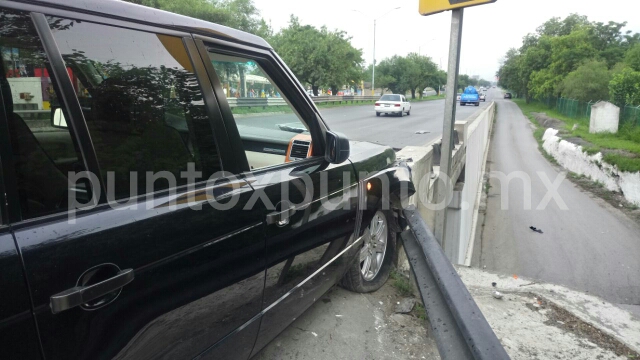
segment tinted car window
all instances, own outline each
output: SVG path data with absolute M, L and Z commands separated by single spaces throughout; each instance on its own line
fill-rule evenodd
M 257 169 L 307 157 L 310 152 L 311 137 L 307 127 L 301 120 L 295 109 L 275 83 L 257 62 L 252 59 L 221 54 L 209 48 L 209 56 L 214 68 L 223 87 L 223 93 L 219 96 L 225 96 L 230 106 L 242 140 L 246 156 L 251 169 Z M 290 146 L 295 150 L 292 156 L 288 156 Z M 297 144 L 292 144 L 295 139 Z
M 181 38 L 90 23 L 57 18 L 49 18 L 53 33 L 62 55 L 68 67 L 93 141 L 103 178 L 114 185 L 115 196 L 108 191 L 111 200 L 120 199 L 186 184 L 187 180 L 180 175 L 192 162 L 196 171 L 202 171 L 202 178 L 206 179 L 221 168 L 210 124 L 206 114 L 200 88 Z M 164 179 L 158 180 L 147 190 L 147 172 L 157 173 L 162 171 L 176 182 Z
M 400 95 L 384 95 L 379 99 L 382 101 L 401 101 L 401 99 Z
M 84 167 L 81 155 L 68 128 L 52 128 L 51 121 L 52 109 L 60 107 L 59 97 L 54 85 L 48 59 L 28 14 L 5 10 L 0 10 L 0 53 L 2 57 L 0 64 L 0 86 L 2 90 L 2 105 L 0 126 L 6 121 L 9 133 L 13 164 L 15 170 L 18 194 L 21 207 L 22 218 L 26 219 L 67 210 L 68 191 L 76 191 L 89 198 L 89 188 L 84 183 L 70 188 L 67 181 L 69 172 L 82 171 Z

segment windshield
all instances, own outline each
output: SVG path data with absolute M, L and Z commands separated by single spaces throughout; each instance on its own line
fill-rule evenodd
M 383 101 L 401 101 L 400 95 L 384 95 L 378 100 Z

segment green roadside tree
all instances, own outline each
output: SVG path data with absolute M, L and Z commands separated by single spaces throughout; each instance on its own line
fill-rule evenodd
M 612 79 L 609 84 L 609 92 L 611 101 L 616 105 L 622 108 L 626 105 L 631 105 L 636 106 L 640 105 L 640 72 L 636 71 L 629 67 L 624 67 L 623 69 L 614 74 Z
M 585 102 L 590 101 L 605 100 L 609 98 L 609 84 L 611 80 L 611 74 L 605 61 L 592 60 L 586 62 L 568 75 L 563 81 L 560 87 L 561 92 L 563 96 L 579 100 Z
M 485 88 L 490 86 L 491 85 L 490 81 L 488 81 L 484 79 L 480 79 L 478 83 L 479 86 L 484 87 L 485 87 Z
M 420 55 L 416 53 L 409 53 L 405 59 L 406 61 L 404 65 L 406 69 L 403 76 L 412 94 L 412 99 L 416 99 L 416 91 L 421 98 L 423 90 L 427 87 L 432 87 L 436 90 L 439 86 L 439 85 L 447 81 L 441 82 L 441 75 L 436 64 L 432 60 L 430 57 Z
M 339 88 L 345 85 L 359 82 L 363 77 L 362 64 L 362 52 L 351 45 L 349 37 L 342 31 L 329 32 L 325 27 L 318 29 L 309 25 L 301 25 L 297 17 L 291 16 L 289 26 L 283 29 L 272 37 L 271 43 L 274 48 L 287 64 L 300 81 L 310 85 L 315 95 L 318 95 L 318 89 L 322 86 L 330 86 L 333 90 L 332 94 L 337 94 Z
M 123 0 L 125 1 L 145 6 L 163 10 L 199 19 L 227 26 L 252 33 L 267 39 L 272 35 L 272 31 L 269 25 L 260 17 L 260 13 L 252 0 Z
M 406 73 L 410 63 L 404 58 L 395 54 L 393 57 L 382 60 L 376 66 L 376 84 L 382 88 L 397 94 L 406 94 L 407 91 L 410 90 L 410 86 L 407 82 L 407 78 Z
M 350 42 L 351 38 L 347 36 L 345 32 L 341 31 L 335 31 L 327 34 L 325 39 L 327 52 L 328 66 L 325 72 L 325 76 L 324 81 L 326 85 L 330 86 L 332 90 L 332 94 L 336 95 L 343 85 L 350 85 L 361 82 L 362 76 L 362 66 L 363 60 L 362 55 L 362 51 L 353 47 Z
M 327 74 L 330 67 L 330 61 L 327 47 L 328 45 L 326 40 L 329 35 L 326 28 L 318 29 L 309 25 L 301 25 L 297 17 L 291 15 L 289 26 L 283 29 L 272 37 L 271 44 L 278 53 L 301 82 L 309 84 L 312 88 L 313 92 L 317 97 L 319 87 L 326 84 Z
M 625 63 L 635 71 L 640 71 L 640 43 L 637 43 L 632 47 L 628 50 L 625 56 Z
M 575 82 L 575 77 L 565 84 L 564 80 L 586 62 L 596 60 L 604 62 L 609 70 L 624 60 L 629 64 L 635 64 L 633 50 L 634 46 L 640 43 L 640 33 L 622 32 L 627 23 L 609 22 L 590 22 L 584 15 L 572 14 L 564 19 L 552 18 L 537 28 L 536 32 L 525 35 L 520 49 L 509 49 L 497 73 L 500 85 L 529 100 L 533 98 L 543 98 L 560 95 L 569 83 Z M 598 88 L 605 89 L 600 82 Z M 604 94 L 602 89 L 598 94 Z
M 459 90 L 463 90 L 468 86 L 471 84 L 469 75 L 463 74 L 459 74 L 458 79 L 458 88 Z

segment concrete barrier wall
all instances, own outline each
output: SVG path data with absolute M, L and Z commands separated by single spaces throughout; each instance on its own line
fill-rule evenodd
M 640 173 L 620 171 L 617 167 L 603 162 L 603 154 L 599 152 L 590 156 L 584 151 L 583 147 L 564 140 L 557 136 L 558 130 L 552 128 L 548 128 L 543 136 L 543 147 L 545 151 L 555 158 L 560 165 L 566 169 L 575 173 L 586 176 L 593 180 L 601 183 L 606 188 L 611 191 L 621 192 L 626 200 L 636 205 L 640 206 Z
M 454 186 L 452 194 L 448 194 L 447 221 L 447 238 L 444 243 L 445 252 L 454 263 L 464 264 L 466 259 L 470 259 L 477 220 L 478 210 L 486 160 L 489 144 L 489 137 L 495 114 L 495 102 L 464 121 L 457 121 L 455 128 L 458 133 L 458 141 L 453 152 L 452 173 L 458 181 Z M 437 139 L 431 143 L 421 147 L 412 146 L 404 148 L 397 153 L 397 158 L 407 162 L 412 169 L 412 179 L 418 191 L 409 200 L 410 204 L 415 205 L 425 221 L 433 230 L 435 225 L 435 214 L 438 207 L 435 203 L 436 194 L 442 187 L 435 182 L 440 167 L 432 165 L 439 159 L 434 159 L 435 154 L 434 145 L 438 146 L 442 139 Z
M 462 264 L 467 263 L 466 259 L 471 259 L 471 253 L 473 250 L 473 241 L 477 224 L 478 209 L 482 190 L 482 186 L 490 139 L 490 133 L 493 123 L 495 112 L 495 103 L 493 103 L 476 118 L 469 121 L 467 135 L 465 139 L 466 147 L 466 156 L 464 180 L 464 185 L 461 196 L 462 201 L 460 222 L 459 247 L 457 255 L 457 263 Z

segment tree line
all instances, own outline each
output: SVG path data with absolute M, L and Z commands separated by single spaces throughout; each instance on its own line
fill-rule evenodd
M 535 33 L 531 33 L 525 36 L 519 48 L 512 48 L 507 52 L 497 73 L 500 86 L 515 92 L 517 96 L 525 98 L 528 102 L 534 99 L 540 100 L 551 97 L 566 97 L 584 101 L 609 100 L 621 107 L 627 104 L 640 105 L 640 34 L 623 30 L 627 22 L 618 23 L 611 21 L 607 23 L 589 21 L 587 17 L 576 14 L 572 14 L 564 19 L 553 17 L 537 28 Z
M 252 0 L 124 0 L 137 4 L 172 12 L 239 29 L 263 37 L 270 43 L 300 81 L 304 84 L 310 86 L 316 96 L 321 89 L 331 89 L 334 95 L 345 86 L 356 89 L 362 88 L 362 81 L 371 82 L 372 72 L 372 64 L 365 68 L 361 50 L 352 46 L 351 39 L 343 30 L 330 30 L 325 27 L 317 28 L 313 26 L 301 24 L 298 18 L 292 15 L 287 27 L 275 33 L 271 27 L 260 15 Z M 446 85 L 446 72 L 440 70 L 430 57 L 411 53 L 406 56 L 393 56 L 380 61 L 376 66 L 376 75 L 375 84 L 384 90 L 404 94 L 410 91 L 413 99 L 417 93 L 422 98 L 422 90 L 428 87 L 435 88 L 439 95 L 441 86 Z M 466 75 L 459 75 L 459 87 L 474 86 L 489 86 L 489 81 L 473 79 Z

